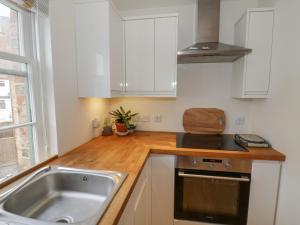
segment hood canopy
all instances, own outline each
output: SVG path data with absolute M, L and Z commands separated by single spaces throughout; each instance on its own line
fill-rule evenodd
M 219 43 L 219 35 L 220 13 L 220 0 L 198 0 L 198 13 L 197 34 L 196 39 L 197 43 L 189 47 L 178 52 L 178 64 L 195 63 L 207 63 L 228 62 L 232 62 L 245 55 L 251 52 L 251 49 L 244 48 L 239 46 L 229 45 L 230 44 Z

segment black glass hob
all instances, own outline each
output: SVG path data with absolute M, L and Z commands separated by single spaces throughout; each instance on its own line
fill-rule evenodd
M 206 134 L 199 134 L 181 133 L 177 133 L 176 142 L 176 146 L 179 148 L 183 148 L 204 149 L 220 150 L 233 151 L 242 151 L 246 152 L 248 150 L 243 147 L 237 144 L 234 140 L 233 135 L 227 134 L 218 134 L 214 135 Z

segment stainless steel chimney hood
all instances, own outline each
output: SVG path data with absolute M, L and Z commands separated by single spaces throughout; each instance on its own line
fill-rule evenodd
M 197 31 L 197 35 L 196 39 L 197 43 L 183 50 L 178 52 L 178 64 L 197 63 L 205 63 L 228 62 L 232 62 L 245 55 L 251 52 L 251 49 L 241 47 L 222 43 L 219 43 L 219 35 L 220 13 L 220 0 L 198 0 L 198 16 Z

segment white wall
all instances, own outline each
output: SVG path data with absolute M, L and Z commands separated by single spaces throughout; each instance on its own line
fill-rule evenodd
M 162 123 L 156 123 L 152 122 L 148 123 L 138 123 L 138 128 L 142 130 L 167 131 L 182 131 L 182 117 L 184 110 L 193 107 L 217 107 L 225 110 L 227 117 L 227 123 L 226 132 L 246 131 L 248 126 L 238 127 L 234 125 L 234 119 L 239 116 L 244 116 L 247 123 L 251 107 L 248 101 L 241 101 L 232 99 L 230 93 L 230 81 L 232 69 L 230 64 L 193 64 L 187 65 L 179 66 L 178 73 L 178 97 L 175 99 L 136 98 L 116 99 L 111 99 L 112 107 L 113 108 L 119 107 L 120 105 L 138 112 L 142 115 L 148 115 L 153 116 L 157 114 L 162 115 Z
M 75 54 L 74 13 L 72 6 L 72 0 L 52 0 L 50 2 L 50 11 L 52 39 L 53 63 L 54 85 L 56 112 L 56 122 L 58 142 L 58 150 L 60 155 L 92 139 L 94 134 L 91 125 L 91 119 L 98 118 L 102 119 L 109 109 L 109 104 L 106 100 L 96 99 L 78 99 L 77 94 L 76 61 Z
M 183 5 L 187 4 L 188 5 L 192 3 L 195 3 L 197 0 L 153 0 L 150 1 L 148 0 L 113 0 L 120 10 L 124 10 L 122 11 L 129 10 L 133 10 L 149 8 L 157 8 L 174 6 Z
M 275 148 L 279 149 L 287 155 L 287 160 L 283 165 L 282 177 L 281 181 L 277 219 L 277 225 L 298 225 L 300 220 L 300 207 L 299 203 L 300 199 L 300 162 L 299 164 L 300 154 L 299 144 L 300 136 L 299 130 L 300 124 L 300 100 L 299 102 L 300 93 L 299 56 L 300 46 L 299 42 L 300 38 L 300 28 L 296 25 L 300 18 L 299 10 L 300 8 L 300 0 L 260 0 L 260 6 L 275 6 L 276 10 L 272 70 L 272 81 L 271 79 L 272 97 L 268 100 L 255 101 L 253 105 L 253 132 L 257 133 L 269 139 Z
M 274 40 L 272 72 L 272 97 L 267 100 L 256 100 L 252 102 L 235 100 L 230 97 L 231 64 L 209 64 L 179 65 L 178 70 L 178 99 L 161 99 L 137 98 L 115 99 L 111 100 L 111 107 L 114 108 L 122 105 L 144 114 L 161 114 L 163 118 L 163 123 L 139 123 L 140 129 L 178 131 L 182 130 L 181 117 L 184 110 L 190 107 L 218 107 L 224 109 L 228 118 L 227 132 L 244 131 L 250 130 L 263 136 L 270 140 L 274 147 L 279 149 L 287 155 L 287 160 L 284 164 L 281 184 L 277 217 L 277 225 L 298 225 L 300 220 L 300 207 L 298 203 L 300 199 L 300 166 L 299 162 L 300 152 L 298 148 L 300 136 L 298 129 L 300 125 L 300 105 L 299 100 L 300 92 L 299 85 L 300 81 L 298 52 L 300 52 L 299 42 L 300 38 L 300 32 L 295 25 L 296 21 L 300 21 L 300 16 L 299 12 L 300 4 L 299 0 L 258 0 L 259 6 L 276 6 L 276 16 Z M 110 107 L 109 103 L 104 100 L 86 100 L 77 98 L 76 79 L 75 75 L 74 28 L 71 6 L 71 0 L 51 0 L 50 4 L 52 21 L 52 38 L 54 73 L 54 82 L 58 136 L 58 145 L 61 154 L 87 141 L 94 136 L 89 122 L 95 117 L 102 117 Z M 147 13 L 158 13 L 179 12 L 179 48 L 186 47 L 194 42 L 195 1 L 188 1 L 187 4 L 165 8 L 129 11 L 123 11 L 124 15 L 137 15 Z M 229 43 L 233 43 L 233 23 L 247 7 L 256 7 L 256 0 L 222 0 L 220 40 Z M 238 116 L 245 116 L 246 123 L 245 127 L 236 127 L 233 120 Z M 128 9 L 133 6 L 123 4 L 123 9 Z
M 152 116 L 158 114 L 162 114 L 162 123 L 139 123 L 137 128 L 144 130 L 182 131 L 182 117 L 184 110 L 193 107 L 216 107 L 225 110 L 227 118 L 227 125 L 226 132 L 247 132 L 249 127 L 251 104 L 247 101 L 233 100 L 230 94 L 232 70 L 232 64 L 228 63 L 220 63 L 218 64 L 191 64 L 178 66 L 178 97 L 175 99 L 151 99 L 139 98 L 113 99 L 111 102 L 113 108 L 123 105 L 124 107 L 132 109 L 138 112 Z M 179 50 L 193 44 L 194 44 L 196 15 L 196 1 L 189 1 L 185 4 L 163 8 L 141 9 L 128 11 L 128 10 L 122 12 L 123 16 L 138 15 L 179 12 Z M 229 43 L 233 43 L 233 38 L 234 24 L 240 17 L 247 7 L 256 6 L 256 1 L 252 0 L 227 0 L 221 2 L 221 19 L 220 40 Z M 236 126 L 234 122 L 237 117 L 245 117 L 245 126 Z M 131 5 L 127 5 L 127 9 Z

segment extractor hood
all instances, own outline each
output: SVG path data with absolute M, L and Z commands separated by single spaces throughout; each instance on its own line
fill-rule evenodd
M 249 49 L 237 46 L 221 43 L 219 41 L 219 35 L 220 13 L 220 0 L 198 0 L 198 13 L 197 34 L 196 39 L 197 43 L 189 47 L 178 52 L 178 64 L 197 63 L 205 63 L 228 62 L 232 62 L 245 55 L 251 52 L 251 49 Z

